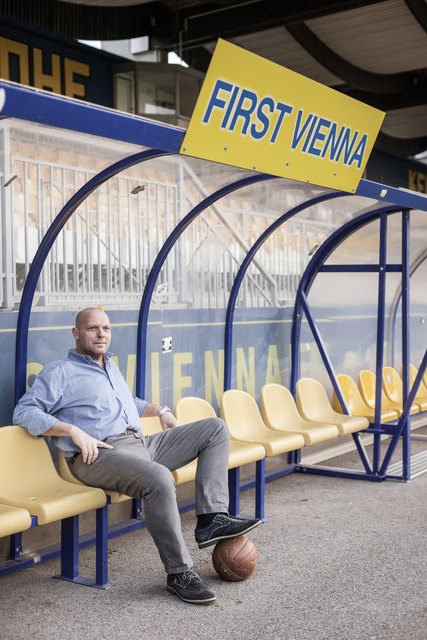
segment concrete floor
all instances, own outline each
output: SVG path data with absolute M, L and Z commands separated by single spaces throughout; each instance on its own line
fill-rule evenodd
M 258 548 L 259 562 L 254 574 L 246 581 L 239 583 L 222 582 L 216 575 L 211 564 L 212 547 L 199 551 L 193 538 L 194 512 L 182 514 L 183 531 L 193 557 L 196 569 L 217 595 L 217 602 L 207 607 L 185 604 L 165 590 L 165 576 L 153 543 L 146 528 L 111 540 L 109 556 L 110 579 L 116 586 L 107 590 L 98 590 L 51 579 L 59 569 L 59 560 L 55 559 L 0 580 L 0 639 L 5 640 L 48 640 L 60 637 L 69 640 L 161 640 L 171 637 L 175 640 L 260 638 L 278 640 L 425 640 L 427 636 L 427 600 L 426 521 L 427 473 L 407 483 L 391 481 L 373 483 L 302 474 L 294 474 L 269 482 L 266 487 L 266 522 L 249 534 Z M 93 547 L 81 551 L 81 575 L 93 576 L 95 552 Z M 253 491 L 246 491 L 241 498 L 242 513 L 253 513 Z M 345 457 L 350 466 L 354 460 L 354 453 Z

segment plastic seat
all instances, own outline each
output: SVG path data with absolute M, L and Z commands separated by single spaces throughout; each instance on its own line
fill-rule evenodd
M 375 418 L 375 410 L 365 402 L 356 384 L 351 377 L 346 374 L 339 374 L 337 378 L 348 406 L 351 415 L 364 416 L 371 422 L 373 422 Z M 380 421 L 385 422 L 397 419 L 399 416 L 397 410 L 391 409 L 385 410 L 383 406 Z M 333 395 L 332 405 L 335 411 L 342 413 L 342 409 L 334 390 Z
M 186 397 L 179 399 L 176 405 L 176 415 L 181 425 L 211 417 L 217 417 L 216 413 L 212 406 L 209 402 L 201 398 L 195 397 Z M 229 469 L 230 469 L 261 460 L 265 457 L 265 452 L 264 447 L 256 443 L 240 442 L 231 439 L 230 446 L 230 450 Z
M 299 413 L 292 395 L 288 389 L 282 385 L 273 383 L 262 386 L 260 403 L 261 405 L 261 413 L 264 423 L 270 428 L 276 431 L 291 433 L 298 433 L 302 435 L 306 445 L 310 445 L 314 444 L 338 437 L 339 433 L 338 429 L 335 425 L 315 423 L 303 419 Z
M 422 379 L 415 397 L 415 403 L 419 406 L 421 411 L 427 411 L 427 389 L 423 383 Z M 411 389 L 416 379 L 418 371 L 414 365 L 410 364 L 409 366 L 410 384 Z M 402 367 L 401 369 L 401 378 L 402 376 Z
M 255 499 L 255 517 L 264 518 L 265 454 L 265 449 L 257 443 L 239 442 L 235 440 L 230 440 L 229 475 L 229 492 L 230 496 L 229 511 L 231 515 L 238 515 L 239 511 L 240 495 L 240 467 L 247 464 L 255 462 L 256 466 Z M 207 418 L 217 417 L 216 413 L 211 404 L 204 399 L 192 396 L 180 398 L 176 405 L 176 415 L 180 423 L 184 424 Z
M 105 492 L 101 489 L 77 485 L 66 481 L 57 473 L 46 442 L 41 438 L 35 438 L 19 426 L 8 426 L 0 428 L 0 503 L 25 509 L 33 516 L 37 516 L 38 524 L 45 524 L 83 513 L 104 506 L 106 499 Z
M 375 408 L 376 386 L 376 376 L 371 370 L 363 370 L 359 372 L 358 379 L 358 388 L 365 403 L 370 407 L 374 409 Z M 385 393 L 384 390 L 381 390 L 382 397 L 381 401 L 382 411 L 396 411 L 399 417 L 402 415 L 402 406 L 391 401 Z
M 24 531 L 31 527 L 32 521 L 30 514 L 27 510 L 7 505 L 0 504 L 0 538 Z
M 306 419 L 315 422 L 330 423 L 336 425 L 341 435 L 349 434 L 363 430 L 369 426 L 369 422 L 367 418 L 362 416 L 347 416 L 334 410 L 329 400 L 325 390 L 321 383 L 311 378 L 302 378 L 297 382 L 296 389 L 296 398 L 297 406 L 302 416 Z
M 61 573 L 57 577 L 71 582 L 104 588 L 110 585 L 103 580 L 105 560 L 104 548 L 97 544 L 96 563 L 96 580 L 79 577 L 78 556 L 79 552 L 78 515 L 94 510 L 102 512 L 106 503 L 106 495 L 102 489 L 78 485 L 64 480 L 57 472 L 47 445 L 43 438 L 35 438 L 20 426 L 5 426 L 0 429 L 0 503 L 25 510 L 38 520 L 34 524 L 42 525 L 61 520 Z
M 303 447 L 305 443 L 302 435 L 298 433 L 280 433 L 273 431 L 266 426 L 262 419 L 260 412 L 256 403 L 252 396 L 248 393 L 240 390 L 228 390 L 223 394 L 221 406 L 221 416 L 229 427 L 232 439 L 242 442 L 250 442 L 259 444 L 265 449 L 267 457 L 296 450 Z
M 386 395 L 393 403 L 403 407 L 403 392 L 402 381 L 397 371 L 392 366 L 387 366 L 383 368 L 382 381 L 383 389 Z M 411 415 L 419 412 L 420 408 L 418 404 L 414 402 L 410 410 Z
M 421 381 L 421 383 L 419 389 L 419 393 L 421 398 L 427 397 L 427 370 Z M 413 379 L 414 381 L 418 371 L 418 370 L 414 365 L 410 365 L 411 385 L 412 383 L 412 375 L 414 376 Z

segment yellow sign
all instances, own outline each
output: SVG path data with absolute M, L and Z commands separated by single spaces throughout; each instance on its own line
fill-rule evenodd
M 345 95 L 220 39 L 218 43 L 180 150 L 183 154 L 350 192 L 355 191 L 371 152 L 385 114 Z

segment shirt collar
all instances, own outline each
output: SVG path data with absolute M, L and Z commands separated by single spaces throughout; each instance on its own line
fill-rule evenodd
M 89 364 L 93 363 L 96 364 L 92 358 L 89 355 L 79 354 L 73 349 L 70 349 L 68 353 L 68 359 L 79 361 L 85 361 L 89 363 Z M 112 352 L 106 351 L 103 357 L 106 364 L 108 362 L 112 356 Z

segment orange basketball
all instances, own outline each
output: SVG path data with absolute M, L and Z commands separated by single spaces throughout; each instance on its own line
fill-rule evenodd
M 252 541 L 247 537 L 243 535 L 236 538 L 223 540 L 217 543 L 214 549 L 212 556 L 213 566 L 219 577 L 225 580 L 235 582 L 244 580 L 251 576 L 257 566 L 258 556 L 256 548 Z

